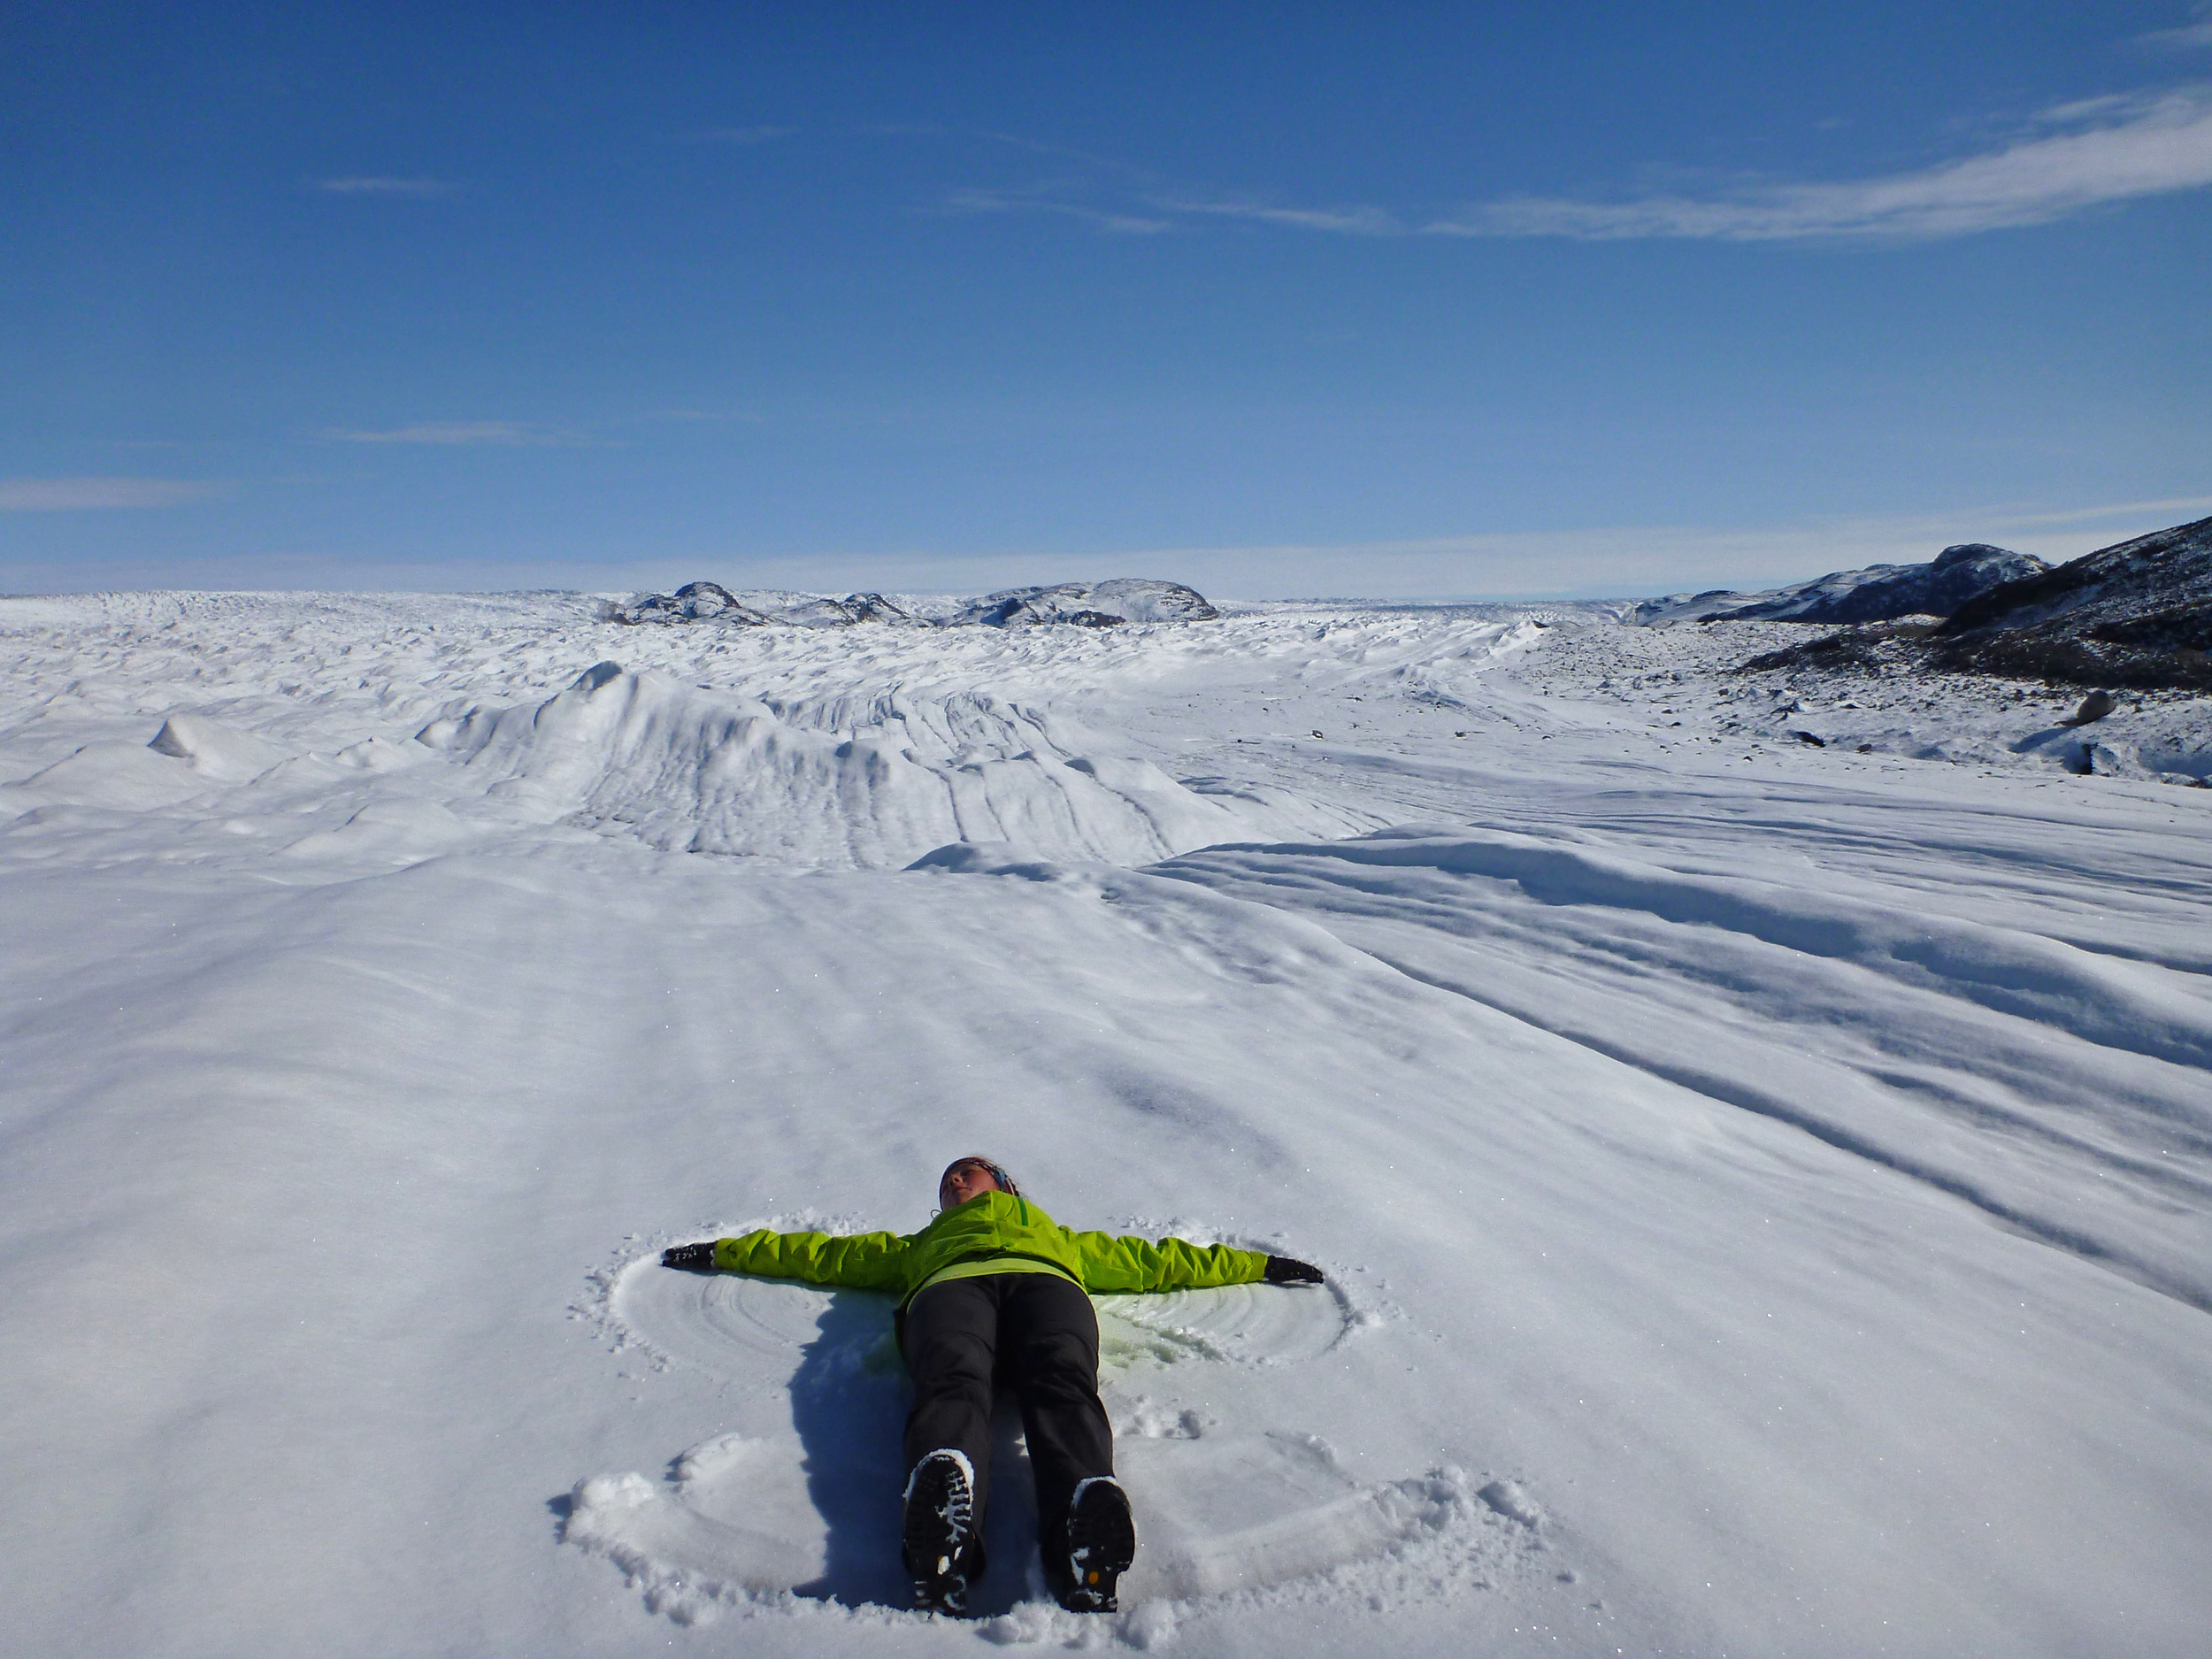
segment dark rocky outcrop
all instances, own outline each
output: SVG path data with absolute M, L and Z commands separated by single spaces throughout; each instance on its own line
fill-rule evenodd
M 630 625 L 710 622 L 728 626 L 757 626 L 773 622 L 814 627 L 849 626 L 864 622 L 916 622 L 914 615 L 877 593 L 854 594 L 842 599 L 810 595 L 756 595 L 749 605 L 717 583 L 695 580 L 670 595 L 649 595 L 611 608 L 610 618 Z
M 2040 559 L 1987 544 L 1975 543 L 1947 547 L 1932 562 L 1918 565 L 1882 565 L 1836 572 L 1760 595 L 1719 590 L 1644 602 L 1632 610 L 1629 619 L 1640 624 L 1686 617 L 1701 623 L 1732 620 L 1782 620 L 1829 625 L 1876 622 L 1913 616 L 1944 617 L 1996 586 L 2039 574 L 2047 568 Z
M 916 614 L 878 593 L 856 593 L 840 598 L 799 593 L 750 591 L 742 598 L 710 580 L 688 583 L 672 595 L 650 594 L 609 608 L 609 618 L 631 625 L 707 623 L 751 626 L 772 622 L 806 627 L 836 627 L 872 622 L 930 626 L 979 625 L 1018 628 L 1055 624 L 1103 629 L 1134 623 L 1211 620 L 1219 614 L 1198 592 L 1182 584 L 1145 579 L 1120 579 L 1093 584 L 1073 582 L 1006 590 L 966 603 L 949 617 Z
M 2066 683 L 2143 687 L 2212 687 L 2212 517 L 2113 545 L 2021 580 L 2008 582 L 1961 606 L 1934 636 L 1932 659 L 1938 668 L 2040 678 Z
M 1000 591 L 975 602 L 951 620 L 994 626 L 1018 628 L 1059 624 L 1099 627 L 1131 623 L 1217 619 L 1219 612 L 1195 590 L 1179 583 L 1146 579 L 1118 579 L 1094 584 L 1071 582 Z
M 670 625 L 709 621 L 728 626 L 758 626 L 772 620 L 768 616 L 742 605 L 728 590 L 711 581 L 694 581 L 678 588 L 673 595 L 649 595 L 612 609 L 611 619 L 631 625 Z
M 1744 619 L 1785 619 L 1813 623 L 1846 624 L 1880 621 L 1911 616 L 1947 616 L 1997 585 L 2037 575 L 2047 568 L 2040 559 L 1987 544 L 1951 545 L 1927 565 L 1870 567 L 1865 571 L 1832 573 L 1777 598 L 1736 610 L 1732 616 Z
M 803 626 L 847 626 L 866 622 L 911 622 L 918 620 L 910 612 L 877 593 L 851 594 L 841 599 L 813 595 L 787 596 L 780 609 L 769 612 L 770 619 Z

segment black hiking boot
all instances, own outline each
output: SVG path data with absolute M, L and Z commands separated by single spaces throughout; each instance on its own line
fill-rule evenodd
M 1060 1598 L 1064 1608 L 1076 1612 L 1112 1612 L 1118 1609 L 1118 1578 L 1133 1563 L 1136 1531 L 1125 1490 L 1111 1477 L 1093 1477 L 1078 1483 L 1064 1523 L 1067 1585 Z
M 916 1609 L 965 1616 L 971 1578 L 981 1576 L 982 1552 L 974 1531 L 972 1467 L 965 1455 L 951 1448 L 931 1453 L 915 1466 L 905 1490 L 902 1546 L 903 1562 L 913 1578 Z

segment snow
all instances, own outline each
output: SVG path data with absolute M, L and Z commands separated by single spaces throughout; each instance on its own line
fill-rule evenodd
M 2079 689 L 1851 669 L 1730 672 L 1801 632 L 1782 623 L 1632 628 L 1608 609 L 1278 605 L 1117 628 L 623 627 L 593 595 L 260 595 L 0 599 L 0 901 L 5 907 L 0 1338 L 0 1648 L 27 1654 L 918 1654 L 1109 1647 L 1189 1653 L 2196 1654 L 2212 1607 L 2212 974 L 2211 701 L 2162 693 L 2067 729 Z M 755 1225 L 915 1228 L 948 1156 L 986 1148 L 1065 1223 L 1279 1249 L 1322 1264 L 1330 1285 L 1102 1300 L 1105 1391 L 1141 1539 L 1119 1616 L 1079 1620 L 1019 1571 L 1034 1525 L 1018 1478 L 999 1483 L 979 1618 L 960 1624 L 902 1612 L 895 1518 L 902 1380 L 882 1298 L 660 1270 L 661 1247 Z
M 1880 565 L 1830 574 L 1757 594 L 1714 589 L 1700 594 L 1678 594 L 1636 603 L 1626 612 L 1628 619 L 1642 624 L 1719 619 L 1787 619 L 1808 623 L 1863 623 L 1926 613 L 1935 621 L 2003 584 L 2041 575 L 2050 568 L 2041 559 L 1982 542 L 1948 546 L 1931 562 L 1908 565 Z

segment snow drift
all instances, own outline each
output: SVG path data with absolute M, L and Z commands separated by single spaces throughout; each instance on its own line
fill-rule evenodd
M 2209 792 L 2106 771 L 2108 755 L 2205 756 L 2208 705 L 2161 692 L 2063 728 L 2080 696 L 1980 680 L 1724 671 L 1790 627 L 1622 628 L 1605 608 L 1273 606 L 1193 626 L 622 626 L 588 596 L 195 595 L 0 601 L 0 1256 L 3 1647 L 28 1654 L 637 1655 L 930 1655 L 1014 1646 L 1249 1653 L 2193 1655 L 2202 1647 L 2212 1473 Z M 983 1618 L 961 1625 L 905 1613 L 895 1525 L 902 1382 L 883 1298 L 662 1271 L 660 1247 L 756 1225 L 914 1229 L 949 1154 L 987 1146 L 1068 1223 L 1267 1248 L 1321 1263 L 1327 1291 L 1191 1293 L 1102 1306 L 1107 1399 L 1144 1536 L 1123 1616 L 1079 1622 L 1022 1571 L 1035 1521 L 1009 1423 Z M 2089 776 L 2062 767 L 2049 732 L 2097 750 Z
M 489 798 L 541 822 L 565 819 L 622 826 L 658 849 L 771 858 L 816 866 L 904 864 L 945 842 L 1015 841 L 1064 859 L 1139 863 L 1248 832 L 1270 813 L 1250 800 L 1230 804 L 1183 787 L 1149 762 L 1099 752 L 1048 713 L 979 692 L 931 699 L 889 693 L 855 706 L 784 705 L 687 687 L 664 675 L 602 662 L 542 705 L 471 710 L 429 723 L 416 740 L 461 762 Z

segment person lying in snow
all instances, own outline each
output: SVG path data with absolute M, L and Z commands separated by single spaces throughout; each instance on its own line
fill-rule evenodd
M 903 1554 L 919 1609 L 962 1614 L 985 1565 L 981 1539 L 988 1487 L 994 1380 L 1007 1380 L 1018 1398 L 1035 1479 L 1041 1545 L 1048 1583 L 1062 1604 L 1075 1611 L 1114 1611 L 1118 1578 L 1134 1558 L 1134 1528 L 1126 1495 L 1112 1474 L 1111 1431 L 1098 1394 L 1099 1325 L 1087 1293 L 1137 1293 L 1244 1284 L 1319 1285 L 1324 1274 L 1304 1262 L 1231 1248 L 1069 1231 L 1026 1200 L 1003 1169 L 985 1156 L 956 1160 L 941 1177 L 938 1215 L 914 1235 L 756 1233 L 664 1250 L 664 1265 L 701 1272 L 725 1271 L 889 1292 L 900 1298 L 894 1327 L 917 1391 L 905 1431 Z

